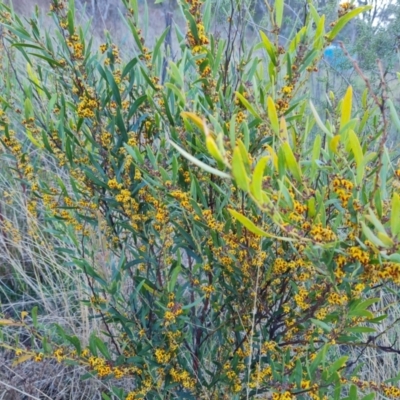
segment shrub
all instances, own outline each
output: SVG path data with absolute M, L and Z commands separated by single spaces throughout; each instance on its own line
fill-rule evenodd
M 235 18 L 229 19 L 227 40 L 208 33 L 211 5 L 194 0 L 181 5 L 189 27 L 186 37 L 181 37 L 180 57 L 173 63 L 161 49 L 167 30 L 151 50 L 147 49 L 138 27 L 137 2 L 127 2 L 126 24 L 136 43 L 134 54 L 125 62 L 110 36 L 97 51 L 83 29 L 74 25 L 74 1 L 53 0 L 50 13 L 57 28 L 53 36 L 41 29 L 37 16 L 29 20 L 29 31 L 11 9 L 1 4 L 3 33 L 15 83 L 2 98 L 2 144 L 15 174 L 26 186 L 28 210 L 58 241 L 57 251 L 69 260 L 63 266 L 82 274 L 87 286 L 86 303 L 93 317 L 101 320 L 102 332 L 94 332 L 87 344 L 58 325 L 57 334 L 45 335 L 35 313 L 1 321 L 1 325 L 25 327 L 36 337 L 34 349 L 16 348 L 17 363 L 31 359 L 53 358 L 86 366 L 89 373 L 104 379 L 128 377 L 133 387 L 127 391 L 116 384 L 111 395 L 119 399 L 206 398 L 244 399 L 262 395 L 272 399 L 318 398 L 373 398 L 373 391 L 399 397 L 399 389 L 389 383 L 364 381 L 359 376 L 360 359 L 365 348 L 395 352 L 395 348 L 379 346 L 384 310 L 370 308 L 379 300 L 373 295 L 400 282 L 399 266 L 400 174 L 385 144 L 391 117 L 397 123 L 397 113 L 384 92 L 381 96 L 365 89 L 359 109 L 354 106 L 351 86 L 340 100 L 331 92 L 330 99 L 333 111 L 324 123 L 315 106 L 308 101 L 307 84 L 325 49 L 347 22 L 366 9 L 342 4 L 337 22 L 325 33 L 325 20 L 310 3 L 310 17 L 284 48 L 278 45 L 284 1 L 278 0 L 270 11 L 272 34 L 261 33 L 261 43 L 243 52 L 234 39 Z M 350 348 L 360 349 L 356 359 L 346 356 Z M 17 69 L 21 62 L 28 64 L 26 74 Z M 58 166 L 48 170 L 49 159 Z

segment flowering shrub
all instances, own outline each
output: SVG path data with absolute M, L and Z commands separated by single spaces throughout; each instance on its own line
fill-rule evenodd
M 241 399 L 259 396 L 275 399 L 357 399 L 372 399 L 375 391 L 400 398 L 400 390 L 390 383 L 363 381 L 358 374 L 359 357 L 350 359 L 347 350 L 374 347 L 379 351 L 395 351 L 379 344 L 378 328 L 387 315 L 371 306 L 378 302 L 373 293 L 400 284 L 400 173 L 385 145 L 391 119 L 399 121 L 388 96 L 365 91 L 359 109 L 354 106 L 351 86 L 342 98 L 330 94 L 331 110 L 325 121 L 307 97 L 307 81 L 316 70 L 324 49 L 348 22 L 368 7 L 354 8 L 347 2 L 339 8 L 338 21 L 325 33 L 325 20 L 310 3 L 310 17 L 284 48 L 277 43 L 283 15 L 283 0 L 277 0 L 270 12 L 271 35 L 260 32 L 261 42 L 242 54 L 236 50 L 234 18 L 230 18 L 228 39 L 218 38 L 207 31 L 212 5 L 195 0 L 181 3 L 189 27 L 185 38 L 181 38 L 180 56 L 174 63 L 160 50 L 167 31 L 151 50 L 146 47 L 138 25 L 137 2 L 126 0 L 126 24 L 136 43 L 135 55 L 126 61 L 109 36 L 97 51 L 74 21 L 74 1 L 53 0 L 50 13 L 58 29 L 53 37 L 41 30 L 37 17 L 31 18 L 29 31 L 11 9 L 1 4 L 1 20 L 9 61 L 28 63 L 25 75 L 14 69 L 18 83 L 1 97 L 1 150 L 9 155 L 14 173 L 26 186 L 29 217 L 40 219 L 58 240 L 57 252 L 71 256 L 65 268 L 77 268 L 87 283 L 88 296 L 85 300 L 94 318 L 101 319 L 103 328 L 86 343 L 58 327 L 54 340 L 41 335 L 35 308 L 29 318 L 0 320 L 2 325 L 24 327 L 36 337 L 34 349 L 16 348 L 17 362 L 49 358 L 82 364 L 93 374 L 105 379 L 129 377 L 134 386 L 129 392 L 116 386 L 110 395 L 120 399 L 208 398 Z M 92 250 L 96 244 L 111 255 L 104 261 Z M 47 170 L 47 159 L 57 161 L 58 169 Z

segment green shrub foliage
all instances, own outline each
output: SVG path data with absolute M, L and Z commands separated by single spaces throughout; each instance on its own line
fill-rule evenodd
M 180 45 L 179 56 L 172 62 L 163 45 L 168 29 L 151 49 L 147 48 L 138 25 L 137 1 L 126 2 L 125 28 L 136 42 L 131 55 L 121 53 L 108 34 L 100 48 L 95 48 L 86 30 L 75 23 L 74 1 L 53 0 L 50 13 L 56 28 L 51 34 L 40 26 L 38 14 L 25 23 L 6 5 L 0 5 L 3 41 L 2 74 L 7 79 L 1 98 L 1 150 L 27 194 L 27 221 L 36 217 L 55 239 L 55 250 L 71 258 L 65 268 L 76 269 L 88 285 L 85 302 L 93 318 L 100 318 L 102 328 L 86 343 L 58 327 L 54 339 L 41 337 L 36 314 L 16 320 L 2 319 L 1 326 L 23 325 L 37 337 L 34 348 L 16 348 L 16 362 L 52 358 L 85 366 L 89 372 L 103 379 L 128 378 L 132 387 L 127 391 L 116 385 L 111 396 L 121 399 L 245 399 L 259 397 L 276 399 L 373 399 L 373 391 L 399 397 L 400 390 L 391 383 L 363 381 L 358 367 L 361 359 L 348 357 L 372 346 L 379 352 L 386 349 L 378 344 L 386 314 L 375 305 L 377 289 L 395 288 L 400 282 L 400 172 L 385 144 L 391 122 L 399 123 L 396 111 L 385 93 L 363 92 L 356 107 L 351 86 L 345 93 L 327 94 L 328 108 L 322 109 L 308 100 L 308 82 L 318 66 L 324 50 L 350 20 L 367 9 L 341 4 L 337 22 L 328 26 L 310 2 L 305 24 L 283 47 L 278 41 L 284 7 L 283 0 L 269 6 L 270 30 L 260 33 L 260 42 L 250 49 L 235 39 L 236 21 L 234 13 L 227 22 L 227 38 L 208 33 L 213 4 L 193 0 L 180 3 L 187 22 L 187 35 L 176 32 Z

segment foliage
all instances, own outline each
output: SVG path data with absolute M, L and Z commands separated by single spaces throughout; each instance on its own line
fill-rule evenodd
M 16 363 L 50 358 L 86 366 L 89 373 L 105 379 L 130 377 L 134 387 L 128 392 L 117 385 L 109 395 L 121 399 L 216 398 L 241 399 L 264 395 L 272 399 L 373 398 L 369 393 L 382 392 L 387 396 L 400 397 L 400 390 L 389 382 L 363 382 L 357 375 L 359 359 L 349 360 L 345 349 L 373 347 L 380 351 L 395 351 L 375 343 L 384 333 L 375 328 L 387 317 L 381 310 L 371 311 L 377 288 L 395 287 L 400 282 L 399 255 L 400 175 L 385 145 L 390 122 L 399 118 L 386 97 L 364 92 L 361 108 L 355 109 L 351 86 L 341 100 L 330 94 L 333 111 L 325 120 L 308 98 L 307 83 L 311 74 L 316 71 L 324 50 L 349 20 L 367 8 L 340 7 L 340 19 L 325 33 L 325 20 L 310 3 L 310 17 L 284 49 L 278 42 L 284 2 L 277 0 L 270 13 L 273 34 L 260 33 L 260 43 L 244 52 L 238 52 L 233 33 L 224 40 L 209 33 L 210 4 L 195 0 L 181 5 L 189 27 L 186 37 L 181 37 L 181 55 L 172 62 L 162 50 L 165 32 L 151 51 L 145 47 L 138 24 L 137 2 L 126 0 L 126 25 L 136 42 L 135 54 L 125 62 L 110 36 L 96 51 L 82 28 L 75 25 L 74 1 L 53 0 L 50 13 L 57 28 L 53 36 L 40 27 L 38 15 L 30 19 L 28 29 L 11 9 L 1 4 L 1 17 L 8 59 L 2 73 L 14 74 L 14 80 L 1 97 L 1 143 L 10 160 L 10 169 L 26 187 L 29 211 L 55 238 L 64 268 L 80 271 L 88 288 L 86 302 L 93 318 L 101 320 L 102 332 L 94 332 L 86 344 L 59 325 L 52 336 L 44 335 L 35 309 L 14 319 L 0 318 L 1 326 L 26 328 L 34 337 L 32 350 L 16 343 Z M 22 58 L 27 71 L 15 68 Z M 49 159 L 59 165 L 49 170 Z

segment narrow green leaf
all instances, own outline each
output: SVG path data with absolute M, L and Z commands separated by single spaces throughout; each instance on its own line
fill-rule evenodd
M 235 92 L 236 97 L 240 100 L 240 101 L 253 116 L 257 119 L 261 121 L 262 121 L 262 119 L 255 109 L 248 101 L 243 95 L 238 92 Z
M 314 142 L 312 153 L 311 166 L 311 178 L 314 178 L 318 166 L 316 161 L 319 160 L 321 148 L 321 145 L 322 139 L 320 134 L 318 134 L 315 139 Z
M 194 164 L 206 171 L 210 173 L 221 177 L 224 178 L 230 179 L 229 175 L 210 166 L 204 163 L 193 156 L 180 147 L 176 144 L 170 140 L 169 139 L 169 143 L 183 156 Z
M 397 237 L 400 233 L 400 195 L 394 191 L 392 199 L 391 219 L 390 219 L 392 235 Z
M 315 325 L 319 327 L 328 332 L 330 332 L 332 329 L 333 328 L 326 323 L 322 321 L 317 319 L 311 318 L 310 321 Z
M 369 215 L 365 217 L 371 222 L 372 222 L 377 230 L 382 233 L 386 233 L 386 231 L 382 223 L 371 209 L 369 209 Z
M 399 132 L 400 132 L 400 120 L 396 110 L 391 99 L 388 99 L 387 102 L 389 106 L 390 110 L 391 119 L 393 123 Z
M 337 22 L 332 30 L 328 35 L 328 40 L 331 41 L 337 36 L 347 23 L 361 13 L 371 9 L 373 7 L 369 6 L 363 6 L 365 7 L 360 7 L 353 10 L 349 12 L 340 18 Z
M 283 15 L 284 7 L 284 0 L 276 0 L 275 3 L 275 19 L 276 25 L 280 28 L 282 24 Z
M 234 149 L 232 160 L 232 174 L 239 188 L 246 192 L 250 191 L 249 179 L 247 175 L 246 171 L 241 152 L 239 146 Z
M 283 241 L 294 241 L 294 239 L 283 237 L 278 237 L 270 234 L 257 227 L 253 222 L 243 215 L 236 211 L 228 208 L 229 213 L 236 219 L 247 229 L 251 232 L 255 234 L 260 236 L 273 238 L 282 240 Z
M 349 141 L 357 166 L 363 165 L 363 157 L 364 159 L 363 151 L 357 136 L 353 130 L 349 130 Z
M 347 356 L 343 356 L 337 360 L 330 366 L 328 371 L 328 375 L 330 375 L 337 371 L 345 365 L 349 357 Z
M 278 65 L 277 64 L 276 53 L 277 53 L 275 47 L 269 39 L 264 33 L 265 32 L 260 31 L 262 42 L 274 66 Z
M 363 232 L 369 241 L 370 240 L 375 246 L 380 247 L 385 247 L 385 246 L 377 237 L 367 225 L 363 222 L 361 222 Z
M 297 181 L 300 183 L 302 182 L 301 171 L 296 159 L 288 142 L 285 142 L 281 147 L 285 156 L 286 163 L 290 171 Z
M 251 185 L 251 192 L 255 198 L 255 199 L 261 203 L 263 203 L 262 188 L 264 173 L 265 168 L 270 157 L 266 156 L 265 156 L 258 161 L 253 173 Z
M 357 387 L 355 385 L 351 385 L 349 395 L 348 400 L 358 400 Z
M 267 102 L 268 119 L 270 120 L 271 126 L 276 135 L 279 135 L 279 121 L 277 112 L 274 100 L 269 96 Z
M 327 128 L 322 121 L 315 107 L 311 101 L 310 102 L 310 107 L 313 114 L 316 122 L 320 129 L 330 137 L 332 136 L 332 134 Z
M 191 303 L 187 305 L 183 306 L 182 307 L 183 310 L 189 309 L 194 307 L 202 302 L 205 297 L 206 296 L 201 296 L 203 297 L 199 297 L 198 299 Z
M 359 326 L 361 327 L 355 327 L 347 328 L 346 331 L 352 333 L 375 333 L 376 331 L 376 329 L 371 328 L 367 327 L 363 327 Z
M 349 86 L 343 99 L 342 106 L 341 115 L 340 126 L 340 130 L 349 122 L 351 118 L 352 104 L 353 91 L 351 86 Z
M 37 317 L 38 311 L 38 307 L 36 306 L 34 306 L 31 311 L 31 314 L 33 325 L 35 328 L 38 328 L 38 321 Z

